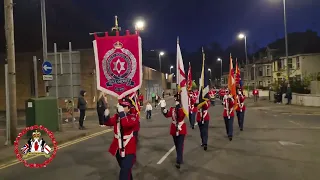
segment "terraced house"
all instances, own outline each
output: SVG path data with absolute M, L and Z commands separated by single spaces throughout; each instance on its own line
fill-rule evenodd
M 305 77 L 310 76 L 316 76 L 320 75 L 320 53 L 314 53 L 312 54 L 299 54 L 293 55 L 288 57 L 288 60 L 286 60 L 286 57 L 281 57 L 273 61 L 272 65 L 273 67 L 273 81 L 275 82 L 279 82 L 283 81 L 288 78 L 288 73 L 289 75 L 289 80 L 301 80 Z M 289 67 L 289 72 L 288 70 Z

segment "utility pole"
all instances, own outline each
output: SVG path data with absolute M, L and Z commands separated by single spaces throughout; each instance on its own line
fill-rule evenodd
M 41 6 L 41 17 L 42 33 L 42 37 L 43 53 L 43 61 L 46 61 L 48 59 L 47 46 L 47 37 L 46 20 L 46 9 L 45 0 L 40 0 Z M 45 81 L 45 88 L 46 96 L 50 96 L 49 95 L 48 87 L 49 85 L 48 81 Z
M 5 31 L 7 50 L 8 73 L 9 87 L 9 98 L 10 104 L 9 108 L 10 112 L 10 135 L 11 145 L 12 143 L 13 145 L 17 135 L 17 117 L 16 96 L 16 77 L 15 58 L 15 54 L 14 33 L 14 27 L 13 6 L 13 0 L 4 0 L 5 23 Z

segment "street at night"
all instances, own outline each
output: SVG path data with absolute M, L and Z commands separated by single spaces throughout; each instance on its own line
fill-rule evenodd
M 235 120 L 234 125 L 234 138 L 231 142 L 226 138 L 224 125 L 221 115 L 223 107 L 219 104 L 209 109 L 211 118 L 209 130 L 209 144 L 207 153 L 200 146 L 199 131 L 197 127 L 193 130 L 189 127 L 184 149 L 184 163 L 179 171 L 174 167 L 175 155 L 175 150 L 160 164 L 162 158 L 173 146 L 172 138 L 169 134 L 170 119 L 165 119 L 159 109 L 155 110 L 151 120 L 146 120 L 142 113 L 140 140 L 137 156 L 137 163 L 133 169 L 134 179 L 143 180 L 162 180 L 166 179 L 171 180 L 177 179 L 192 180 L 204 179 L 213 180 L 243 180 L 252 179 L 267 180 L 271 179 L 278 180 L 288 179 L 293 180 L 299 180 L 303 179 L 316 180 L 320 178 L 320 153 L 320 121 L 313 121 L 309 116 L 283 115 L 259 110 L 249 107 L 246 113 L 245 126 L 244 131 L 240 133 Z M 110 132 L 69 146 L 59 150 L 57 156 L 48 167 L 40 169 L 32 169 L 24 167 L 22 163 L 0 170 L 1 179 L 10 180 L 23 179 L 27 180 L 37 178 L 51 180 L 57 179 L 64 180 L 74 179 L 83 180 L 98 180 L 117 179 L 119 170 L 116 160 L 107 152 L 114 133 Z M 172 100 L 168 104 L 173 104 Z

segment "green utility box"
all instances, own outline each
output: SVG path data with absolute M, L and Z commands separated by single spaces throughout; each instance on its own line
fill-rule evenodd
M 52 97 L 43 97 L 39 98 L 32 98 L 27 100 L 25 106 L 26 123 L 26 127 L 29 127 L 35 125 L 42 125 L 52 132 L 55 132 L 59 130 L 59 119 L 58 112 L 57 99 Z M 28 131 L 27 136 L 31 138 L 32 132 L 32 131 Z M 45 132 L 40 132 L 43 133 Z

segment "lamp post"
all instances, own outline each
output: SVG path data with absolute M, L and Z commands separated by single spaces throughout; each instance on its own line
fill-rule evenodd
M 248 60 L 247 45 L 247 36 L 245 34 L 241 33 L 238 35 L 239 40 L 240 39 L 244 39 L 245 45 L 245 54 L 246 62 L 246 66 L 245 70 L 246 68 L 246 73 L 247 81 L 249 81 L 249 71 L 248 64 L 249 64 Z M 255 81 L 255 73 L 254 75 L 254 83 Z M 255 66 L 253 67 L 255 68 Z M 255 69 L 253 70 L 255 71 Z M 254 84 L 256 84 L 255 82 Z
M 170 69 L 170 75 L 171 73 L 171 69 L 174 68 L 171 64 Z
M 222 70 L 223 72 L 222 67 L 222 60 L 223 59 L 219 58 L 216 60 L 219 61 L 221 66 L 221 70 L 220 81 L 220 86 L 222 86 Z
M 212 69 L 208 68 L 208 71 L 210 75 L 209 78 L 209 84 L 211 87 L 211 70 Z
M 160 74 L 162 72 L 161 69 L 161 56 L 163 56 L 165 54 L 162 50 L 159 54 L 159 62 L 160 70 Z

